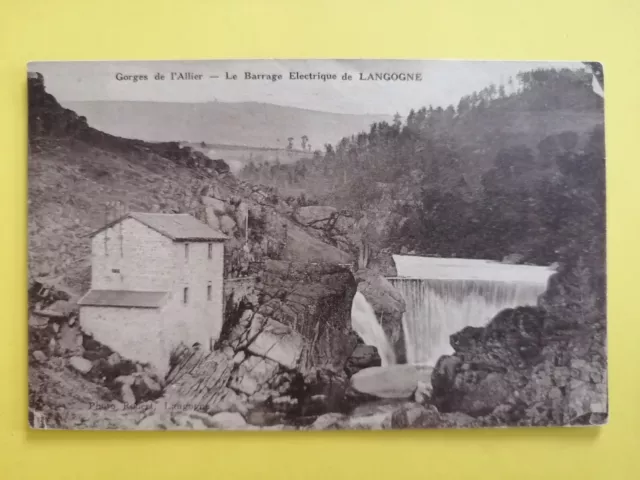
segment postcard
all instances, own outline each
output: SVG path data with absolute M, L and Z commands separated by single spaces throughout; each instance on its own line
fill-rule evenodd
M 604 79 L 602 65 L 596 62 L 417 60 L 191 60 L 187 61 L 87 61 L 33 62 L 28 65 L 29 177 L 29 424 L 36 429 L 103 430 L 337 430 L 421 429 L 604 425 L 608 416 L 606 290 Z

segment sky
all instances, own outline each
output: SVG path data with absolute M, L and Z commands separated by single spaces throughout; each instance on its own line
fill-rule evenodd
M 226 102 L 259 102 L 338 113 L 367 114 L 406 115 L 410 109 L 430 105 L 439 106 L 456 105 L 461 97 L 492 84 L 506 84 L 508 78 L 520 72 L 537 68 L 585 68 L 580 62 L 465 61 L 451 60 L 222 60 L 204 61 L 169 61 L 143 62 L 139 61 L 43 62 L 29 63 L 28 70 L 44 74 L 46 89 L 62 103 L 70 101 L 98 101 L 115 100 L 195 103 L 217 101 Z M 358 79 L 359 73 L 368 74 L 378 72 L 422 73 L 422 81 L 411 82 L 391 81 L 363 81 Z M 337 74 L 338 80 L 289 80 L 289 72 Z M 189 72 L 203 75 L 203 80 L 170 80 L 170 72 Z M 245 72 L 256 74 L 282 74 L 283 80 L 245 80 Z M 116 75 L 147 75 L 147 81 L 117 80 Z M 353 81 L 340 80 L 344 74 L 352 74 Z M 153 80 L 157 73 L 165 74 L 165 80 Z M 225 80 L 226 75 L 237 75 L 238 80 Z

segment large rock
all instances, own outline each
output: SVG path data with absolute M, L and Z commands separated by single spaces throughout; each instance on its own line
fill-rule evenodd
M 249 350 L 290 367 L 294 365 L 293 361 L 297 356 L 297 350 L 302 347 L 296 367 L 304 371 L 317 367 L 329 368 L 337 372 L 342 372 L 346 362 L 357 344 L 357 336 L 351 326 L 351 306 L 356 289 L 356 283 L 349 269 L 337 265 L 323 264 L 303 264 L 270 260 L 265 262 L 263 272 L 257 285 L 259 305 L 253 306 L 258 313 L 279 323 L 267 323 L 275 328 L 266 331 L 264 337 L 256 342 Z M 273 345 L 279 345 L 274 339 L 283 339 L 282 348 L 271 353 L 265 351 Z M 288 331 L 281 328 L 280 324 L 288 327 Z
M 356 346 L 356 347 L 345 365 L 345 371 L 349 377 L 360 371 L 366 368 L 381 366 L 381 360 L 376 347 L 368 345 L 360 344 Z
M 208 207 L 205 210 L 205 219 L 207 224 L 212 228 L 216 230 L 220 230 L 220 222 L 218 217 L 215 213 L 213 209 L 214 208 Z
M 309 263 L 348 264 L 353 260 L 352 255 L 342 249 L 328 243 L 324 231 L 317 232 L 315 236 L 311 235 L 308 227 L 302 227 L 290 221 L 285 223 L 286 229 L 286 239 L 281 254 L 281 258 L 289 261 Z
M 79 326 L 70 327 L 66 322 L 60 327 L 58 346 L 60 349 L 61 353 L 76 354 L 76 355 L 81 354 L 85 351 L 82 345 L 83 340 Z
M 200 199 L 205 206 L 205 207 L 210 208 L 215 213 L 220 215 L 224 215 L 227 210 L 227 204 L 223 201 L 215 198 L 204 196 Z
M 451 337 L 451 343 L 455 351 L 454 355 L 441 357 L 433 373 L 433 402 L 442 412 L 462 412 L 494 425 L 516 425 L 527 426 L 566 425 L 576 423 L 602 423 L 606 421 L 608 410 L 607 399 L 605 333 L 600 324 L 573 325 L 550 315 L 540 308 L 522 307 L 501 312 L 484 328 L 466 328 Z
M 296 367 L 300 358 L 304 344 L 302 336 L 290 327 L 271 319 L 267 319 L 262 322 L 254 322 L 251 327 L 250 334 L 250 339 L 247 350 L 255 355 L 262 356 L 275 362 L 287 368 L 292 369 Z
M 221 215 L 219 219 L 220 230 L 224 233 L 231 236 L 236 228 L 236 223 L 230 216 L 226 215 Z
M 356 391 L 382 398 L 410 398 L 414 393 L 420 382 L 430 384 L 431 380 L 432 368 L 425 365 L 413 365 L 404 364 L 382 367 L 374 367 L 365 369 L 360 371 L 351 377 L 351 385 Z
M 248 395 L 252 395 L 266 386 L 274 377 L 279 368 L 279 364 L 269 359 L 253 355 L 246 358 L 232 374 L 230 383 L 230 387 Z
M 81 373 L 86 374 L 90 372 L 93 366 L 91 361 L 79 356 L 74 356 L 69 359 L 69 364 L 76 370 Z
M 38 350 L 33 352 L 33 357 L 37 362 L 42 363 L 46 362 L 47 358 L 46 353 L 45 355 L 42 351 Z
M 226 412 L 221 412 L 212 416 L 209 420 L 211 424 L 212 428 L 222 429 L 227 430 L 233 430 L 242 429 L 247 426 L 247 423 L 243 417 L 243 416 L 238 413 Z
M 130 385 L 124 383 L 121 387 L 121 398 L 123 403 L 130 406 L 136 404 L 136 398 Z
M 356 281 L 358 281 L 358 291 L 363 294 L 373 308 L 380 323 L 395 352 L 398 363 L 404 363 L 406 360 L 406 350 L 403 325 L 402 320 L 406 307 L 404 299 L 401 293 L 385 278 L 372 270 L 360 269 L 355 275 Z

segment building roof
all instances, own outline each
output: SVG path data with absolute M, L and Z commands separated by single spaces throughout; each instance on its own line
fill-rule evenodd
M 89 235 L 93 236 L 102 231 L 128 218 L 132 218 L 163 235 L 175 241 L 224 241 L 229 238 L 219 231 L 212 228 L 188 214 L 172 214 L 131 212 L 105 226 Z
M 139 291 L 119 290 L 91 290 L 77 303 L 81 306 L 125 307 L 130 308 L 158 308 L 162 307 L 168 298 L 170 292 Z

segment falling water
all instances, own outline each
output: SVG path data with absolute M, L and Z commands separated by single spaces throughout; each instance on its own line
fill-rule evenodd
M 377 319 L 373 308 L 366 299 L 360 292 L 356 292 L 353 301 L 351 315 L 352 327 L 364 342 L 365 344 L 376 347 L 381 360 L 382 366 L 394 365 L 396 362 L 395 354 L 386 335 Z
M 449 341 L 450 335 L 468 326 L 484 326 L 501 310 L 518 306 L 535 305 L 539 296 L 545 291 L 548 279 L 554 270 L 546 267 L 511 265 L 481 260 L 449 259 L 417 257 L 394 256 L 399 277 L 389 278 L 390 282 L 403 294 L 407 305 L 403 320 L 408 363 L 434 365 L 439 357 L 453 352 Z

